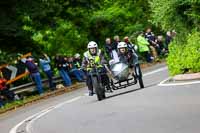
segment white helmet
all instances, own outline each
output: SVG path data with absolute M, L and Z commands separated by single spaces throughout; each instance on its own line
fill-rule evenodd
M 119 42 L 117 47 L 118 49 L 123 48 L 127 48 L 127 44 L 124 42 Z
M 93 48 L 98 48 L 98 46 L 96 42 L 92 41 L 90 41 L 87 46 L 88 49 Z
M 74 56 L 75 58 L 79 58 L 80 56 L 79 52 L 78 54 L 77 52 Z

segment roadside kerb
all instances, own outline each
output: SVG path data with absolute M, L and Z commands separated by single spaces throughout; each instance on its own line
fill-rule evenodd
M 12 111 L 13 111 L 19 108 L 35 103 L 41 101 L 42 99 L 46 99 L 50 97 L 54 97 L 65 93 L 71 92 L 78 89 L 85 87 L 85 84 L 83 83 L 77 83 L 69 87 L 65 87 L 58 89 L 54 91 L 50 91 L 46 93 L 45 93 L 41 96 L 37 95 L 39 96 L 37 96 L 33 99 L 31 99 L 31 100 L 19 105 L 14 106 L 10 108 L 4 110 L 0 110 L 0 114 L 6 113 Z
M 193 80 L 200 80 L 200 71 L 199 73 L 185 74 L 180 74 L 173 77 L 172 80 L 176 81 L 180 81 Z

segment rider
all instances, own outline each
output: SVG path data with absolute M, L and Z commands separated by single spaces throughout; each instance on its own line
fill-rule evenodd
M 139 63 L 137 54 L 135 52 L 134 47 L 133 50 L 130 50 L 127 45 L 128 44 L 124 42 L 120 42 L 117 47 L 118 49 L 118 54 L 120 62 L 122 62 L 126 64 L 129 64 L 130 68 L 131 67 L 138 65 Z
M 96 64 L 98 68 L 100 68 L 103 73 L 106 73 L 106 70 L 104 66 L 102 65 L 107 63 L 102 52 L 98 47 L 97 43 L 93 41 L 90 41 L 87 46 L 88 49 L 89 50 L 84 53 L 84 57 L 82 63 L 82 68 L 85 69 L 86 69 L 87 73 L 87 78 L 86 83 L 88 87 L 89 92 L 89 96 L 92 96 L 94 94 L 92 82 L 91 75 L 90 77 L 89 73 L 92 68 L 91 68 L 93 63 L 95 63 Z M 109 79 L 107 75 L 105 74 L 102 75 L 102 80 L 105 82 L 101 83 L 106 86 L 109 82 Z

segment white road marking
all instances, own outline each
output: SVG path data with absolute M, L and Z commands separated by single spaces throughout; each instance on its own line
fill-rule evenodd
M 27 118 L 19 123 L 14 127 L 11 129 L 9 133 L 17 133 L 17 129 L 23 124 L 29 121 L 31 121 L 27 124 L 26 129 L 27 133 L 31 133 L 33 130 L 31 125 L 38 119 L 47 114 L 53 110 L 62 106 L 65 104 L 71 103 L 80 99 L 83 96 L 79 96 L 79 97 L 74 98 L 70 100 L 66 101 L 55 106 L 50 107 L 41 111 L 40 112 L 33 115 Z M 167 70 L 167 67 L 162 67 L 164 68 L 160 68 L 156 70 L 143 74 L 144 77 L 147 76 L 157 73 L 162 71 Z M 83 95 L 87 95 L 89 94 L 85 94 Z
M 59 104 L 55 106 L 50 107 L 41 111 L 40 112 L 33 115 L 27 118 L 19 123 L 14 127 L 11 129 L 9 133 L 17 133 L 17 129 L 23 124 L 29 121 L 31 122 L 29 123 L 28 123 L 26 127 L 26 131 L 29 133 L 31 133 L 32 129 L 31 131 L 31 124 L 36 120 L 40 118 L 45 115 L 51 111 L 64 105 L 64 104 L 68 104 L 78 100 L 83 96 L 79 96 L 77 97 L 76 97 L 72 99 Z
M 200 84 L 200 81 L 192 81 L 180 83 L 164 83 L 167 81 L 172 77 L 168 77 L 168 78 L 162 81 L 157 85 L 160 86 L 176 86 L 187 85 L 196 84 Z
M 168 69 L 167 67 L 163 67 L 163 68 L 156 69 L 156 70 L 143 74 L 144 77 L 147 76 L 160 72 Z

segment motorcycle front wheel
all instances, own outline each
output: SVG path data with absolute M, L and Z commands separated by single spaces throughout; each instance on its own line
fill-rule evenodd
M 99 82 L 98 81 L 97 77 L 93 76 L 95 77 L 92 77 L 93 85 L 93 89 L 94 87 L 97 97 L 97 99 L 100 101 L 106 98 L 105 93 L 105 88 L 101 86 Z

